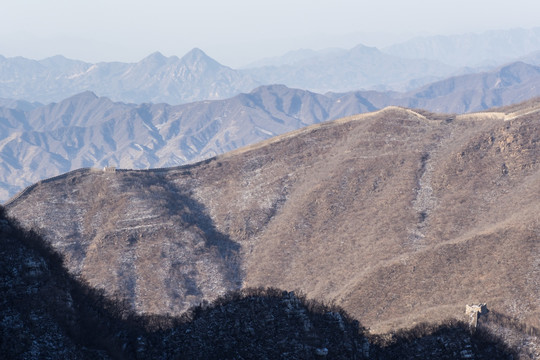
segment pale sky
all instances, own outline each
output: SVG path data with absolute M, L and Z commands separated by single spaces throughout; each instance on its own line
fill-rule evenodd
M 253 0 L 43 0 L 0 0 L 0 54 L 7 57 L 22 56 L 34 59 L 40 59 L 59 54 L 71 58 L 90 62 L 107 61 L 135 62 L 158 50 L 166 56 L 176 55 L 180 57 L 193 48 L 198 47 L 225 66 L 237 67 L 264 57 L 281 55 L 288 51 L 303 48 L 320 49 L 330 47 L 350 48 L 360 43 L 379 47 L 421 35 L 445 35 L 513 28 L 531 28 L 540 26 L 540 2 L 536 0 L 370 0 L 267 0 L 262 2 Z

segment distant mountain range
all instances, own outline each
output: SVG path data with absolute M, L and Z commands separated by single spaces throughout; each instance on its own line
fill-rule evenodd
M 390 105 L 396 105 L 449 113 L 459 113 L 484 110 L 491 107 L 506 105 L 540 95 L 540 68 L 518 62 L 487 73 L 464 75 L 437 82 L 408 93 L 366 91 L 320 94 L 278 85 L 260 87 L 249 93 L 241 94 L 226 100 L 204 101 L 174 106 L 163 104 L 127 104 L 100 97 L 91 92 L 85 92 L 56 103 L 44 105 L 22 101 L 0 100 L 0 200 L 6 200 L 24 187 L 41 179 L 57 175 L 77 168 L 113 166 L 137 169 L 175 166 L 207 158 L 309 125 L 346 116 L 380 109 Z
M 38 61 L 26 59 L 21 57 L 11 58 L 0 57 L 0 97 L 21 99 L 44 102 L 58 101 L 77 93 L 90 90 L 103 96 L 107 96 L 118 101 L 141 103 L 146 102 L 166 102 L 174 104 L 190 102 L 205 99 L 217 99 L 231 97 L 243 91 L 249 91 L 260 84 L 247 75 L 222 65 L 209 57 L 199 49 L 194 49 L 181 58 L 173 56 L 166 57 L 157 52 L 136 63 L 105 62 L 93 64 L 67 59 L 61 56 L 57 56 Z
M 438 62 L 429 60 L 405 59 L 385 54 L 374 48 L 359 45 L 351 50 L 338 50 L 330 52 L 316 52 L 317 56 L 290 64 L 237 70 L 221 65 L 199 49 L 194 49 L 181 58 L 154 53 L 137 63 L 104 63 L 91 64 L 58 56 L 38 61 L 19 57 L 11 58 L 0 57 L 0 97 L 45 103 L 59 101 L 80 92 L 90 91 L 117 101 L 136 103 L 159 103 L 180 104 L 202 100 L 225 99 L 243 92 L 247 92 L 261 85 L 280 84 L 323 93 L 329 91 L 339 92 L 364 89 L 409 89 L 452 74 L 456 69 Z
M 0 55 L 0 98 L 6 98 L 46 103 L 60 101 L 77 93 L 89 91 L 116 101 L 136 103 L 160 103 L 179 104 L 197 101 L 228 98 L 262 85 L 279 84 L 321 93 L 363 90 L 380 90 L 409 91 L 420 86 L 452 76 L 489 70 L 507 62 L 519 60 L 532 64 L 540 64 L 537 53 L 540 49 L 540 28 L 527 30 L 519 29 L 472 34 L 418 38 L 380 50 L 360 44 L 350 49 L 299 50 L 290 52 L 282 56 L 260 60 L 242 69 L 233 69 L 218 63 L 196 47 L 181 58 L 174 56 L 166 57 L 156 52 L 136 63 L 104 62 L 93 64 L 57 56 L 41 60 L 31 60 L 20 57 L 6 58 Z
M 485 110 L 492 107 L 501 106 L 520 102 L 540 95 L 540 67 L 520 62 L 516 62 L 498 68 L 492 71 L 458 76 L 439 81 L 400 95 L 392 95 L 396 104 L 416 108 L 423 108 L 438 112 L 460 113 Z
M 420 59 L 408 59 L 386 54 L 376 48 L 359 45 L 349 50 L 336 49 L 316 52 L 310 51 L 297 52 L 288 54 L 286 59 L 281 59 L 276 61 L 279 65 L 270 65 L 243 70 L 248 74 L 263 84 L 284 84 L 291 87 L 301 88 L 323 93 L 329 91 L 335 91 L 339 92 L 366 89 L 393 90 L 407 90 L 450 75 L 458 69 L 437 61 Z
M 530 29 L 493 30 L 482 33 L 471 33 L 459 35 L 418 37 L 402 43 L 396 44 L 382 49 L 383 52 L 402 58 L 415 59 L 426 59 L 434 61 L 439 61 L 445 64 L 458 67 L 491 67 L 514 61 L 533 52 L 540 50 L 540 27 Z
M 107 98 L 99 98 L 91 92 L 85 92 L 62 101 L 28 110 L 0 107 L 0 136 L 1 198 L 5 200 L 23 187 L 35 181 L 81 167 L 101 167 L 109 165 L 127 168 L 148 168 L 173 166 L 210 157 L 280 134 L 305 126 L 350 114 L 369 111 L 375 109 L 360 98 L 343 100 L 300 90 L 290 89 L 283 86 L 259 87 L 251 93 L 238 95 L 227 100 L 197 102 L 176 106 L 161 104 L 145 104 L 139 105 L 113 102 Z
M 518 60 L 532 64 L 540 64 L 538 53 L 540 49 L 540 28 L 528 30 L 512 30 L 455 36 L 419 38 L 381 50 L 359 44 L 351 49 L 297 50 L 279 57 L 264 59 L 242 69 L 233 69 L 218 63 L 196 47 L 181 58 L 174 56 L 166 57 L 156 52 L 136 63 L 104 62 L 93 64 L 57 56 L 37 61 L 20 57 L 8 58 L 0 56 L 0 98 L 4 98 L 46 103 L 57 102 L 81 92 L 90 91 L 113 100 L 131 103 L 167 103 L 173 105 L 203 100 L 225 99 L 251 90 L 262 85 L 280 84 L 321 93 L 366 90 L 391 91 L 409 91 L 432 82 L 454 76 L 489 70 L 508 62 Z

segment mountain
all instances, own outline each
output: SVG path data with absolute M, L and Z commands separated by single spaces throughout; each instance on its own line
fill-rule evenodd
M 326 56 L 334 54 L 342 54 L 346 53 L 346 50 L 338 48 L 327 48 L 329 49 L 318 50 L 306 49 L 302 49 L 290 51 L 281 56 L 271 57 L 262 59 L 251 63 L 243 67 L 247 69 L 252 68 L 257 68 L 270 66 L 274 66 L 276 67 L 286 65 L 292 65 L 301 61 L 312 59 L 317 57 Z
M 295 87 L 323 93 L 328 91 L 341 92 L 365 89 L 398 90 L 407 90 L 450 75 L 457 69 L 436 61 L 400 58 L 395 56 L 386 54 L 373 47 L 368 47 L 360 44 L 349 50 L 341 50 L 337 49 L 312 53 L 307 52 L 295 53 L 287 55 L 283 58 L 270 62 L 283 65 L 275 65 L 243 69 L 247 74 L 264 84 L 284 84 L 290 87 Z M 291 57 L 298 60 L 290 61 Z
M 34 185 L 5 205 L 9 213 L 25 226 L 37 229 L 64 258 L 69 271 L 110 296 L 122 296 L 135 311 L 148 314 L 179 314 L 198 302 L 212 299 L 231 290 L 249 287 L 273 287 L 304 292 L 308 298 L 339 305 L 373 332 L 380 333 L 423 321 L 436 322 L 448 318 L 462 319 L 465 304 L 486 302 L 491 311 L 523 323 L 523 329 L 540 326 L 539 242 L 540 144 L 540 106 L 537 100 L 512 107 L 456 116 L 441 115 L 395 107 L 322 124 L 318 124 L 192 165 L 168 169 L 132 171 L 78 170 Z
M 386 336 L 386 344 L 377 338 L 369 337 L 364 328 L 341 309 L 324 305 L 291 292 L 274 289 L 248 289 L 241 292 L 230 293 L 210 304 L 202 304 L 189 310 L 180 318 L 135 315 L 121 303 L 104 298 L 102 294 L 69 274 L 62 264 L 62 259 L 39 235 L 24 230 L 12 219 L 6 218 L 4 209 L 0 206 L 0 304 L 0 348 L 3 358 L 45 359 L 62 358 L 76 359 L 173 358 L 205 359 L 270 358 L 317 358 L 329 356 L 336 359 L 366 358 L 393 359 L 397 353 L 402 357 L 432 357 L 460 352 L 476 358 L 512 358 L 516 351 L 489 332 L 477 331 L 472 335 L 464 323 L 447 323 L 443 325 L 418 327 L 411 331 L 403 331 L 397 336 Z
M 131 103 L 159 103 L 180 104 L 203 100 L 224 99 L 249 91 L 261 85 L 278 84 L 324 93 L 366 90 L 382 90 L 407 91 L 450 76 L 477 72 L 479 64 L 475 57 L 489 55 L 493 61 L 482 65 L 482 70 L 488 70 L 503 63 L 520 59 L 534 61 L 534 52 L 540 49 L 539 29 L 496 32 L 462 37 L 429 39 L 424 41 L 416 40 L 381 51 L 376 48 L 360 44 L 350 49 L 300 50 L 290 52 L 280 57 L 265 59 L 254 63 L 248 68 L 236 70 L 220 64 L 196 48 L 179 58 L 175 56 L 166 57 L 157 51 L 136 63 L 104 62 L 94 64 L 68 59 L 60 55 L 37 61 L 19 57 L 7 58 L 0 55 L 0 97 L 42 103 L 57 102 L 79 92 L 90 91 L 113 100 Z M 431 54 L 430 46 L 441 51 L 442 55 Z M 466 60 L 458 64 L 452 60 L 452 56 Z M 464 48 L 468 56 L 460 53 Z
M 524 62 L 528 64 L 535 65 L 537 66 L 540 65 L 540 50 L 528 54 L 520 58 L 519 57 L 519 61 Z
M 292 51 L 282 56 L 260 60 L 243 69 L 232 69 L 215 61 L 196 47 L 181 58 L 174 56 L 167 57 L 158 52 L 151 54 L 137 63 L 103 62 L 93 64 L 66 58 L 60 55 L 37 61 L 20 57 L 7 58 L 0 55 L 0 98 L 14 99 L 44 103 L 57 102 L 78 93 L 90 91 L 113 100 L 131 103 L 160 103 L 179 104 L 205 100 L 225 99 L 263 85 L 280 84 L 322 93 L 367 90 L 380 90 L 407 91 L 447 77 L 490 70 L 503 64 L 520 60 L 537 65 L 535 52 L 540 51 L 540 28 L 491 31 L 480 34 L 471 34 L 418 38 L 380 50 L 360 44 L 350 49 L 331 48 L 317 51 L 306 49 Z
M 17 100 L 0 98 L 0 107 L 10 109 L 25 111 L 29 111 L 34 109 L 43 105 L 43 104 L 36 102 L 30 102 L 22 100 Z
M 365 91 L 319 94 L 278 85 L 260 87 L 247 94 L 241 94 L 229 99 L 214 101 L 205 101 L 175 106 L 164 104 L 130 104 L 115 102 L 87 91 L 56 103 L 44 105 L 4 100 L 5 106 L 0 108 L 0 200 L 6 200 L 26 186 L 42 179 L 80 168 L 114 166 L 123 168 L 142 169 L 175 166 L 204 159 L 290 131 L 309 125 L 395 105 L 448 113 L 459 113 L 485 110 L 494 106 L 507 105 L 540 95 L 540 68 L 517 61 L 489 72 L 452 77 L 406 93 Z M 155 54 L 153 62 L 160 63 L 168 59 Z
M 10 58 L 0 57 L 0 97 L 13 98 L 44 102 L 58 101 L 77 93 L 85 91 L 91 91 L 118 101 L 141 103 L 146 102 L 165 102 L 176 104 L 206 99 L 217 99 L 231 97 L 243 91 L 249 91 L 260 84 L 240 72 L 219 64 L 199 49 L 193 49 L 182 58 L 166 57 L 159 53 L 152 54 L 137 63 L 104 62 L 93 64 L 67 59 L 61 56 L 57 56 L 38 61 L 26 59 L 21 57 Z
M 113 166 L 138 169 L 172 166 L 203 159 L 308 125 L 356 113 L 375 110 L 360 98 L 346 102 L 301 90 L 289 89 L 283 86 L 259 87 L 249 94 L 242 94 L 227 100 L 199 102 L 177 106 L 162 104 L 133 104 L 117 103 L 89 92 L 82 93 L 59 102 L 26 111 L 0 107 L 0 156 L 2 199 L 7 199 L 25 186 L 41 179 L 83 167 L 96 167 Z
M 505 63 L 514 61 L 521 57 L 540 49 L 540 28 L 495 30 L 477 34 L 472 33 L 448 36 L 431 36 L 414 38 L 405 42 L 393 45 L 382 49 L 383 52 L 399 57 L 413 59 L 428 59 L 434 61 L 439 61 L 446 64 L 459 67 L 466 66 L 499 66 Z
M 403 102 L 397 99 L 396 103 L 406 106 L 418 108 L 423 108 L 439 112 L 455 112 L 460 113 L 485 110 L 489 108 L 521 102 L 540 95 L 540 89 L 538 85 L 540 81 L 540 67 L 519 62 L 515 62 L 501 67 L 489 72 L 465 75 L 453 77 L 430 84 L 400 96 Z
M 60 101 L 77 93 L 88 91 L 119 101 L 137 103 L 159 103 L 180 104 L 202 100 L 223 99 L 251 90 L 261 85 L 280 84 L 322 92 L 331 91 L 345 91 L 374 88 L 408 89 L 449 75 L 456 69 L 433 61 L 402 59 L 383 53 L 376 49 L 360 45 L 350 50 L 338 50 L 320 51 L 310 55 L 305 54 L 290 55 L 303 60 L 280 66 L 266 66 L 248 69 L 235 70 L 220 64 L 206 55 L 202 50 L 195 48 L 181 58 L 174 56 L 166 57 L 156 52 L 136 63 L 105 62 L 92 64 L 57 56 L 38 61 L 18 57 L 10 58 L 0 57 L 0 97 L 46 103 Z
M 210 306 L 194 308 L 181 319 L 136 316 L 119 303 L 105 299 L 102 294 L 72 277 L 62 265 L 62 258 L 36 234 L 24 230 L 12 219 L 6 218 L 4 209 L 0 207 L 0 277 L 1 281 L 0 304 L 0 350 L 4 359 L 51 359 L 56 358 L 85 359 L 152 358 L 186 358 L 195 359 L 226 358 L 234 358 L 241 354 L 245 357 L 250 354 L 265 355 L 300 352 L 314 356 L 317 348 L 324 348 L 340 358 L 350 358 L 361 353 L 354 347 L 367 341 L 360 325 L 337 308 L 331 308 L 276 289 L 254 290 L 231 294 Z M 457 334 L 457 345 L 463 342 L 463 335 Z M 208 337 L 208 331 L 216 332 L 214 336 Z M 250 314 L 256 308 L 257 317 Z M 235 323 L 241 323 L 242 327 L 235 327 Z M 324 314 L 330 311 L 330 316 Z

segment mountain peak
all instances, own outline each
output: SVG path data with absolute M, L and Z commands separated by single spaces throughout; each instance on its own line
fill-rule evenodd
M 47 67 L 52 68 L 64 68 L 76 65 L 81 65 L 86 63 L 84 62 L 79 60 L 69 59 L 62 55 L 55 55 L 38 61 L 38 63 Z
M 72 96 L 62 101 L 63 102 L 72 102 L 77 101 L 75 102 L 84 101 L 90 101 L 98 99 L 98 97 L 94 92 L 90 91 L 86 91 L 79 93 Z
M 499 71 L 504 71 L 516 69 L 532 69 L 537 68 L 535 65 L 529 64 L 522 61 L 517 61 L 507 64 L 504 65 L 499 68 L 501 70 Z
M 351 53 L 360 55 L 375 54 L 380 53 L 380 52 L 376 47 L 372 47 L 361 44 L 359 44 L 354 47 L 350 49 L 350 51 Z
M 51 56 L 44 59 L 39 62 L 47 62 L 56 63 L 69 61 L 71 59 L 69 59 L 62 55 L 58 54 L 57 55 Z
M 205 57 L 209 57 L 208 56 L 204 51 L 197 47 L 195 47 L 187 53 L 186 54 L 185 56 Z
M 184 55 L 181 60 L 188 63 L 193 63 L 198 62 L 202 60 L 208 62 L 212 62 L 217 63 L 217 62 L 208 56 L 205 52 L 198 48 L 193 48 L 193 49 Z
M 164 64 L 167 60 L 167 59 L 168 58 L 158 51 L 155 52 L 149 55 L 142 60 L 141 59 L 141 63 Z

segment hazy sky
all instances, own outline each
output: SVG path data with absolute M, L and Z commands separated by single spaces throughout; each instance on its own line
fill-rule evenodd
M 6 56 L 21 56 L 38 59 L 58 54 L 71 58 L 94 62 L 101 61 L 138 61 L 154 51 L 159 51 L 168 56 L 173 55 L 181 56 L 194 47 L 198 47 L 223 64 L 236 67 L 267 56 L 280 55 L 290 50 L 301 48 L 351 47 L 359 43 L 374 46 L 382 46 L 419 35 L 454 34 L 521 27 L 530 28 L 540 26 L 540 2 L 536 0 L 370 0 L 324 0 L 191 0 L 0 0 L 0 54 Z

